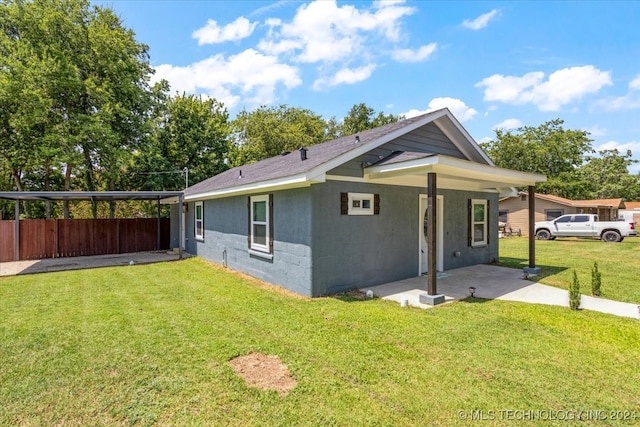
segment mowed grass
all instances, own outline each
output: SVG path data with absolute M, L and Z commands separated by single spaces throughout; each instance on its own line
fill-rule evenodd
M 0 425 L 241 425 L 432 426 L 470 425 L 468 417 L 486 418 L 482 425 L 512 425 L 511 419 L 525 419 L 517 425 L 539 425 L 534 416 L 563 418 L 545 425 L 567 425 L 566 417 L 584 417 L 583 425 L 637 425 L 640 421 L 640 321 L 585 311 L 574 312 L 560 307 L 471 299 L 424 310 L 405 308 L 379 299 L 347 302 L 338 298 L 304 299 L 287 294 L 198 259 L 177 262 L 31 275 L 0 279 Z M 229 359 L 254 352 L 280 356 L 298 382 L 288 396 L 248 387 L 228 366 Z M 627 413 L 626 422 L 611 418 Z
M 542 274 L 535 279 L 538 282 L 566 289 L 571 281 L 574 269 L 577 273 L 581 286 L 581 292 L 586 295 L 591 295 L 591 271 L 596 261 L 602 276 L 602 297 L 620 301 L 640 304 L 640 237 L 629 237 L 618 243 L 610 243 L 595 239 L 561 238 L 551 241 L 536 241 L 536 265 L 542 269 Z M 500 239 L 499 251 L 500 265 L 518 268 L 528 266 L 528 237 L 514 237 Z

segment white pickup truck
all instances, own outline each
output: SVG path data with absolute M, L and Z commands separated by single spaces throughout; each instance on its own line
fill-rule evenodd
M 542 240 L 552 240 L 558 237 L 598 237 L 604 241 L 609 242 L 621 242 L 625 237 L 636 236 L 637 233 L 633 222 L 619 221 L 598 221 L 598 216 L 591 214 L 567 214 L 559 217 L 551 221 L 535 222 L 535 234 L 537 239 Z

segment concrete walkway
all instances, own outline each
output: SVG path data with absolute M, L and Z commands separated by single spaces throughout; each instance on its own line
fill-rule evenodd
M 446 302 L 462 299 L 470 296 L 469 287 L 476 287 L 475 296 L 479 298 L 494 299 L 563 306 L 569 307 L 569 299 L 567 290 L 532 282 L 525 279 L 521 270 L 489 265 L 479 265 L 451 270 L 438 274 L 438 293 L 445 295 Z M 426 293 L 426 277 L 422 276 L 362 289 L 363 291 L 372 290 L 374 294 L 382 298 L 426 309 L 433 306 L 420 303 L 419 296 Z M 580 308 L 636 319 L 640 318 L 639 305 L 583 295 Z
M 78 269 L 92 268 L 136 264 L 144 264 L 178 260 L 180 256 L 176 253 L 171 251 L 149 251 L 145 252 L 140 252 L 108 255 L 86 256 L 21 261 L 0 263 L 0 276 L 6 276 Z M 183 252 L 183 258 L 190 256 Z

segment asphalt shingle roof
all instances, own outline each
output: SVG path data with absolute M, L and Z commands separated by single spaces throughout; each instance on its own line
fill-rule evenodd
M 185 196 L 191 196 L 235 187 L 243 185 L 293 176 L 305 173 L 342 155 L 361 146 L 369 144 L 388 134 L 399 130 L 438 112 L 436 111 L 358 133 L 359 141 L 356 141 L 356 135 L 350 135 L 323 143 L 307 147 L 307 160 L 301 160 L 300 152 L 294 152 L 269 158 L 261 161 L 236 167 L 209 178 L 188 188 L 184 192 Z

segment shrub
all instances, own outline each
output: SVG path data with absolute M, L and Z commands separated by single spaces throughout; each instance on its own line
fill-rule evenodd
M 598 267 L 597 261 L 595 261 L 592 270 L 592 276 L 591 283 L 592 295 L 595 296 L 601 296 L 601 272 L 599 272 Z
M 569 305 L 572 310 L 578 310 L 580 305 L 581 296 L 580 291 L 580 284 L 577 275 L 576 271 L 574 269 L 572 281 L 569 286 Z

